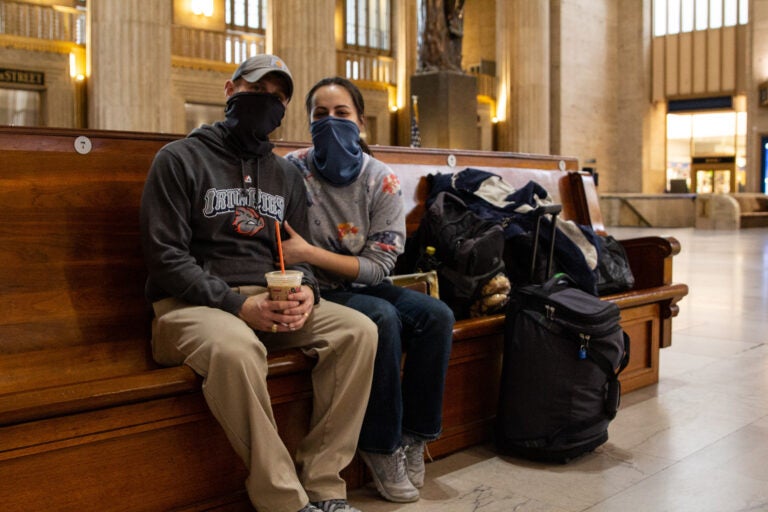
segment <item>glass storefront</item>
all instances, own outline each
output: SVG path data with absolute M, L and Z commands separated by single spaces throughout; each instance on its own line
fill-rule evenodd
M 680 188 L 673 186 L 684 182 L 687 190 L 700 193 L 730 193 L 744 190 L 746 183 L 746 113 L 734 110 L 727 111 L 701 111 L 668 113 L 667 118 L 667 190 Z

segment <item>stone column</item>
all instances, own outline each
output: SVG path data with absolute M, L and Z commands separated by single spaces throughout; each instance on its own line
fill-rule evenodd
M 601 173 L 600 185 L 601 191 L 659 193 L 666 189 L 666 110 L 663 105 L 654 105 L 648 100 L 651 96 L 651 0 L 619 0 L 617 57 L 618 81 L 616 106 L 615 135 L 611 140 L 615 165 Z
M 113 0 L 88 1 L 87 8 L 89 38 L 87 42 L 88 94 L 88 116 L 90 128 L 156 132 L 168 132 L 172 130 L 172 117 L 169 112 L 171 93 L 171 41 L 172 3 L 167 1 Z
M 395 0 L 394 4 L 395 27 L 399 27 L 392 32 L 395 38 L 394 45 L 397 78 L 396 76 L 397 92 L 396 103 L 398 107 L 397 118 L 397 135 L 393 145 L 409 145 L 410 140 L 411 124 L 410 99 L 411 95 L 410 84 L 410 78 L 416 70 L 417 64 L 418 32 L 418 0 Z
M 310 141 L 308 120 L 304 106 L 305 97 L 312 85 L 322 78 L 339 74 L 337 70 L 334 26 L 335 0 L 281 0 L 268 2 L 270 9 L 267 46 L 267 53 L 275 54 L 283 59 L 292 73 L 294 80 L 294 94 L 280 129 L 273 135 L 273 139 L 281 139 L 291 141 Z
M 477 84 L 475 76 L 447 70 L 418 73 L 411 77 L 411 91 L 418 99 L 419 124 L 422 147 L 457 149 L 479 149 L 479 141 L 477 125 Z
M 550 37 L 549 0 L 508 0 L 496 2 L 496 55 L 499 90 L 497 94 L 498 110 L 498 149 L 519 152 L 550 154 Z

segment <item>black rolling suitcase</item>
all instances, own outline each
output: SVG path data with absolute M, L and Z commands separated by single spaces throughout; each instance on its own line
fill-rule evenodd
M 629 339 L 619 324 L 619 310 L 617 306 L 577 288 L 567 276 L 558 274 L 541 283 L 526 285 L 513 290 L 506 314 L 504 337 L 504 351 L 498 412 L 496 422 L 496 446 L 500 453 L 540 461 L 564 463 L 605 443 L 608 439 L 607 426 L 617 413 L 620 397 L 620 384 L 617 378 L 629 361 Z M 534 239 L 531 275 L 535 264 L 541 220 L 544 214 L 551 214 L 552 228 L 546 275 L 551 276 L 557 216 L 561 210 L 560 205 L 539 207 Z

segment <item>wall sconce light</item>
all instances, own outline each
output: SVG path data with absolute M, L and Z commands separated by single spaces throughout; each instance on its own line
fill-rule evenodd
M 496 103 L 495 116 L 498 122 L 506 122 L 507 111 L 506 113 L 508 98 L 507 93 L 506 84 L 500 84 L 498 91 L 499 91 L 497 95 L 498 99 Z
M 213 0 L 191 0 L 191 8 L 192 12 L 196 15 L 202 15 L 208 17 L 213 17 L 214 4 Z
M 393 113 L 397 113 L 399 109 L 397 105 L 391 105 L 390 108 L 390 112 Z
M 69 53 L 69 59 L 70 77 L 74 79 L 79 82 L 81 82 L 86 78 L 80 67 L 80 63 L 78 57 L 75 53 Z

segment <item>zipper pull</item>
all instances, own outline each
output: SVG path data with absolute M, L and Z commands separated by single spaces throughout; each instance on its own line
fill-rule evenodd
M 586 359 L 587 355 L 587 351 L 589 347 L 589 343 L 590 335 L 581 333 L 579 335 L 581 339 L 581 343 L 579 348 L 578 359 L 582 360 Z
M 545 317 L 549 320 L 554 320 L 555 314 L 555 307 L 551 305 L 546 305 L 544 306 L 545 310 Z

